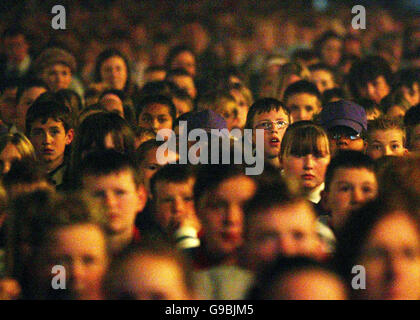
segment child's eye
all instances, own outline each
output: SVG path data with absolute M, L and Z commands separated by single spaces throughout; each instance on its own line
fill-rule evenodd
M 400 145 L 398 144 L 394 144 L 390 147 L 395 150 L 396 150 L 400 148 Z
M 147 168 L 150 170 L 157 170 L 158 168 L 158 166 L 156 165 L 149 165 Z
M 308 106 L 305 108 L 308 113 L 311 112 L 313 112 L 313 107 L 309 106 Z
M 382 149 L 381 145 L 373 145 L 372 148 L 373 150 L 380 151 Z
M 339 189 L 340 192 L 349 192 L 351 189 L 351 187 L 347 185 L 343 186 L 342 185 Z
M 159 117 L 158 119 L 159 123 L 164 123 L 168 121 L 169 120 L 165 117 L 161 117 L 163 118 Z

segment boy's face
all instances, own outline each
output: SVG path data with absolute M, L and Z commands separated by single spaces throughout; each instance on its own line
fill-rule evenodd
M 398 129 L 391 129 L 387 130 L 376 130 L 370 133 L 368 142 L 367 153 L 371 158 L 375 160 L 387 155 L 394 156 L 401 156 L 405 155 L 408 151 L 404 146 L 403 136 L 403 132 Z
M 306 191 L 310 191 L 321 185 L 324 181 L 327 168 L 330 161 L 330 154 L 327 154 L 318 156 L 311 154 L 303 156 L 286 155 L 281 159 L 281 163 L 283 167 L 285 175 L 290 177 L 294 177 Z
M 71 69 L 67 66 L 63 64 L 55 64 L 46 67 L 43 71 L 41 78 L 46 82 L 51 91 L 57 91 L 61 89 L 66 89 L 69 87 L 72 77 Z
M 277 158 L 280 152 L 281 142 L 289 123 L 289 118 L 287 114 L 281 108 L 277 111 L 274 109 L 269 112 L 262 113 L 254 115 L 253 127 L 254 131 L 253 135 L 255 143 L 255 129 L 264 129 L 264 157 L 267 159 L 272 159 Z M 283 127 L 279 128 L 274 123 L 284 124 Z M 271 129 L 267 129 L 266 125 L 271 123 Z
M 388 95 L 390 91 L 390 87 L 385 78 L 385 77 L 381 75 L 372 81 L 368 82 L 365 86 L 359 89 L 361 97 L 366 98 L 374 101 L 378 104 L 380 104 L 380 102 L 384 97 Z
M 330 72 L 329 72 L 325 70 L 318 70 L 311 72 L 311 80 L 317 87 L 321 94 L 322 93 L 326 90 L 332 89 L 335 87 L 335 83 L 333 77 Z
M 178 182 L 158 181 L 155 186 L 154 198 L 156 218 L 162 227 L 167 230 L 174 231 L 188 223 L 193 224 L 197 220 L 195 212 L 193 197 L 193 191 L 194 179 L 191 177 L 188 181 Z
M 123 90 L 126 84 L 127 80 L 127 67 L 124 61 L 121 57 L 117 56 L 113 56 L 104 61 L 101 66 L 100 69 L 102 80 L 106 85 L 108 87 L 114 89 Z
M 46 252 L 48 262 L 46 266 L 44 276 L 51 277 L 51 268 L 55 265 L 64 265 L 66 272 L 66 290 L 70 298 L 84 300 L 101 298 L 101 284 L 107 268 L 108 262 L 106 244 L 105 238 L 103 233 L 97 226 L 89 224 L 82 224 L 80 225 L 68 226 L 57 229 L 53 232 L 51 242 L 47 245 Z
M 378 186 L 375 173 L 365 168 L 339 168 L 335 170 L 331 183 L 326 192 L 325 190 L 322 194 L 326 201 L 326 207 L 331 211 L 332 219 L 332 223 L 335 229 L 341 228 L 350 212 L 359 208 L 366 202 L 375 198 L 378 192 Z
M 138 121 L 138 125 L 141 127 L 151 129 L 156 133 L 161 129 L 172 129 L 173 121 L 169 110 L 169 106 L 163 104 L 157 103 L 151 103 L 145 107 L 139 116 Z
M 316 219 L 314 211 L 307 203 L 302 201 L 302 202 L 286 205 L 279 205 L 265 210 L 253 215 L 247 223 L 248 227 L 246 243 L 247 255 L 252 264 L 251 268 L 255 270 L 260 268 L 271 262 L 280 254 L 286 256 L 305 255 L 313 257 L 317 256 L 319 248 L 319 244 L 316 232 Z
M 25 119 L 27 111 L 32 104 L 39 96 L 47 91 L 44 87 L 32 87 L 23 92 L 22 96 L 20 98 L 16 107 L 17 118 L 16 119 L 16 123 L 20 130 L 25 131 Z
M 48 165 L 48 167 L 55 168 L 62 164 L 64 159 L 64 154 L 66 146 L 72 142 L 74 134 L 73 129 L 70 129 L 66 132 L 62 122 L 61 121 L 57 121 L 51 118 L 48 118 L 47 122 L 43 123 L 41 120 L 37 120 L 32 123 L 29 137 L 33 145 L 39 160 L 43 163 Z
M 170 81 L 174 82 L 178 87 L 184 90 L 189 94 L 192 99 L 195 99 L 197 95 L 197 92 L 195 84 L 193 79 L 191 76 L 183 75 L 178 75 L 170 78 Z
M 107 224 L 107 231 L 112 235 L 132 234 L 137 213 L 143 210 L 146 200 L 146 193 L 143 186 L 136 186 L 133 175 L 133 172 L 129 169 L 124 169 L 120 171 L 106 175 L 97 176 L 89 175 L 82 177 L 84 191 L 105 211 L 105 215 L 108 219 Z
M 338 151 L 343 150 L 352 150 L 357 151 L 364 152 L 366 146 L 365 142 L 360 135 L 356 131 L 349 127 L 339 126 L 332 128 L 328 130 L 328 134 L 330 142 L 331 152 L 334 156 Z
M 298 121 L 309 120 L 313 120 L 314 115 L 318 114 L 320 111 L 320 102 L 317 97 L 311 94 L 305 93 L 297 93 L 287 98 L 286 106 L 290 111 L 291 122 L 293 123 Z
M 243 206 L 255 193 L 256 186 L 253 180 L 246 176 L 236 176 L 228 179 L 224 181 L 212 192 L 207 191 L 196 206 L 198 215 L 203 228 L 206 244 L 210 252 L 216 255 L 223 256 L 228 256 L 236 252 L 243 242 L 242 234 L 243 228 Z
M 188 112 L 192 111 L 191 105 L 186 101 L 174 97 L 173 100 L 175 106 L 177 110 L 177 118 L 181 115 Z
M 402 89 L 403 96 L 409 103 L 411 106 L 418 105 L 416 104 L 420 103 L 420 86 L 418 82 L 415 82 L 412 86 L 411 88 L 405 87 L 407 86 L 402 86 L 401 91 Z

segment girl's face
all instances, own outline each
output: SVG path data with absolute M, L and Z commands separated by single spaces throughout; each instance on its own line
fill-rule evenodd
M 108 87 L 114 89 L 123 90 L 126 84 L 127 80 L 128 72 L 127 67 L 124 61 L 120 56 L 114 56 L 109 58 L 103 62 L 100 68 L 100 72 L 102 80 Z
M 304 190 L 309 191 L 314 189 L 319 186 L 324 182 L 326 170 L 331 158 L 329 153 L 326 151 L 313 153 L 303 155 L 296 155 L 292 154 L 284 155 L 281 160 L 285 175 L 297 179 Z
M 144 128 L 151 129 L 156 133 L 161 129 L 172 129 L 173 120 L 170 114 L 169 107 L 166 105 L 159 103 L 151 103 L 145 107 L 139 116 L 138 123 L 139 126 Z
M 412 219 L 403 211 L 396 211 L 387 215 L 378 222 L 371 232 L 366 244 L 362 249 L 361 255 L 357 264 L 364 266 L 366 270 L 366 290 L 359 290 L 363 299 L 378 300 L 388 299 L 393 300 L 418 300 L 420 296 L 420 236 L 418 228 Z

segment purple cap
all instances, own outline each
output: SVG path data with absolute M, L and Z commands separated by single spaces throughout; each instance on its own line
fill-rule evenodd
M 187 121 L 188 131 L 199 128 L 206 130 L 208 133 L 212 129 L 227 129 L 226 120 L 220 115 L 212 110 L 207 109 L 207 110 L 185 114 L 185 117 L 180 116 L 179 121 Z
M 363 107 L 351 101 L 343 100 L 339 100 L 339 101 L 327 103 L 323 108 L 320 114 L 320 122 L 323 127 L 327 129 L 337 126 L 342 126 L 349 127 L 356 131 L 357 133 L 361 133 L 363 130 L 367 130 L 367 118 L 365 110 Z

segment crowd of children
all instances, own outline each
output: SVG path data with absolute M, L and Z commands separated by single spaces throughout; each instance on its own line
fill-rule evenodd
M 220 14 L 214 24 L 214 40 L 201 19 L 185 20 L 178 27 L 148 34 L 146 24 L 123 25 L 128 33 L 108 33 L 110 26 L 104 23 L 103 40 L 89 37 L 85 52 L 68 44 L 85 29 L 79 26 L 60 41 L 52 37 L 50 44 L 30 55 L 30 45 L 36 48 L 38 38 L 29 39 L 30 24 L 0 24 L 2 30 L 0 66 L 0 299 L 176 299 L 285 299 L 289 300 L 360 299 L 420 299 L 420 30 L 416 18 L 401 21 L 381 11 L 390 20 L 377 20 L 372 31 L 334 25 L 332 17 L 322 24 L 315 13 L 308 25 L 290 19 L 275 30 L 276 14 L 256 18 L 253 22 L 256 49 L 246 52 L 246 37 L 233 31 L 241 27 L 236 16 Z M 257 175 L 247 174 L 246 147 L 252 146 L 251 155 L 263 155 L 264 170 Z M 123 11 L 112 3 L 108 9 L 110 22 L 121 22 Z M 78 3 L 79 19 L 94 12 Z M 201 128 L 197 141 L 182 141 L 183 136 L 190 137 Z M 173 137 L 178 148 L 163 148 Z M 251 130 L 252 136 L 231 134 Z M 65 275 L 53 271 L 63 265 Z M 162 133 L 173 132 L 172 138 Z

